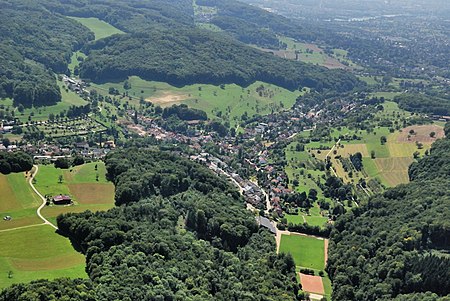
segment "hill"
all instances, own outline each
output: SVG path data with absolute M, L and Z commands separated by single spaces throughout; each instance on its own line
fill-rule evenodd
M 420 300 L 425 296 L 420 293 L 430 292 L 436 295 L 429 300 L 437 300 L 437 296 L 449 296 L 450 262 L 447 255 L 450 249 L 450 224 L 450 192 L 441 188 L 450 186 L 450 159 L 449 155 L 450 139 L 446 138 L 435 143 L 432 148 L 429 155 L 410 167 L 411 182 L 386 191 L 383 195 L 378 195 L 370 199 L 367 205 L 358 208 L 336 221 L 335 228 L 331 235 L 328 272 L 333 281 L 333 300 L 386 300 L 394 298 L 398 300 Z

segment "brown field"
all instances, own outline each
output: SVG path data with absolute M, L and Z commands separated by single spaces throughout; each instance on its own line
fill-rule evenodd
M 100 183 L 88 184 L 82 183 L 84 184 L 68 184 L 71 193 L 79 204 L 110 204 L 114 203 L 114 186 L 111 184 L 104 184 Z
M 3 212 L 22 208 L 21 204 L 19 203 L 14 194 L 10 184 L 7 177 L 1 174 L 0 175 L 0 211 L 2 211 Z
M 324 253 L 325 257 L 324 262 L 325 260 L 325 265 L 327 264 L 328 258 L 328 251 L 329 241 L 330 240 L 326 239 L 324 241 Z
M 12 266 L 18 270 L 29 271 L 39 271 L 48 270 L 63 269 L 72 267 L 76 265 L 83 264 L 85 261 L 85 257 L 81 254 L 74 252 L 60 256 L 43 259 L 37 259 L 35 260 L 31 259 L 15 258 L 11 260 Z
M 313 276 L 300 273 L 299 272 L 300 277 L 300 281 L 302 286 L 302 290 L 306 292 L 319 294 L 324 295 L 324 288 L 322 280 L 323 279 L 319 276 Z
M 351 69 L 351 68 L 344 65 L 336 59 L 335 59 L 331 57 L 327 57 L 324 62 L 323 66 L 329 69 Z
M 397 142 L 408 143 L 412 143 L 419 142 L 429 144 L 433 143 L 437 139 L 443 138 L 445 134 L 443 128 L 437 125 L 416 125 L 404 128 L 397 138 Z M 433 138 L 429 137 L 431 132 L 435 132 L 436 136 Z M 409 133 L 410 129 L 414 130 L 415 134 L 411 135 Z M 411 137 L 408 139 L 408 135 Z
M 380 174 L 385 180 L 388 185 L 393 187 L 403 183 L 409 183 L 408 170 L 409 166 L 414 160 L 410 157 L 398 157 L 396 158 L 378 158 L 374 160 L 378 170 L 379 170 Z
M 343 143 L 344 147 L 337 148 L 338 150 L 338 154 L 342 156 L 343 157 L 350 157 L 350 155 L 359 152 L 361 153 L 363 157 L 369 157 L 369 152 L 367 148 L 366 144 L 344 144 Z
M 166 107 L 181 103 L 183 101 L 189 98 L 187 95 L 183 94 L 178 94 L 171 92 L 162 92 L 160 95 L 153 97 L 148 98 L 145 100 L 151 102 L 156 105 L 160 105 L 162 107 Z

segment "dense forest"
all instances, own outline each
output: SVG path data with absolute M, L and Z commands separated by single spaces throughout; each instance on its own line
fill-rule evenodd
M 90 281 L 73 280 L 43 281 L 15 285 L 0 293 L 0 300 L 56 300 L 55 296 L 70 296 L 70 300 L 273 300 L 295 300 L 299 289 L 295 276 L 295 263 L 290 255 L 275 255 L 275 239 L 268 231 L 258 229 L 255 218 L 245 207 L 239 193 L 226 182 L 202 166 L 171 154 L 149 150 L 126 149 L 109 155 L 106 161 L 108 176 L 117 185 L 116 201 L 122 205 L 106 212 L 69 214 L 58 217 L 57 221 L 60 232 L 70 237 L 86 256 L 87 270 Z M 120 191 L 129 187 L 140 195 L 123 200 Z
M 372 197 L 367 204 L 338 219 L 331 234 L 328 269 L 333 281 L 333 299 L 338 300 L 404 300 L 437 300 L 439 296 L 450 296 L 450 261 L 448 254 L 450 247 L 450 192 L 447 188 L 450 184 L 450 139 L 446 138 L 436 142 L 431 149 L 430 154 L 411 166 L 409 171 L 411 182 L 386 191 L 384 194 Z
M 19 172 L 28 171 L 32 169 L 33 165 L 33 160 L 31 156 L 25 153 L 21 152 L 11 152 L 13 153 L 5 152 L 0 152 L 0 173 L 4 174 L 8 174 L 12 172 Z
M 414 93 L 405 93 L 394 98 L 394 101 L 398 103 L 400 108 L 404 109 L 408 111 L 422 113 L 440 115 L 450 115 L 450 99 L 446 99 L 436 96 L 432 96 L 424 94 Z
M 0 0 L 0 18 L 3 22 L 0 22 L 0 98 L 8 97 L 14 99 L 16 105 L 21 104 L 26 107 L 56 104 L 61 98 L 61 94 L 57 85 L 54 72 L 65 73 L 73 50 L 78 49 L 92 38 L 93 34 L 85 27 L 75 21 L 51 13 L 41 7 L 38 3 L 24 0 L 14 1 Z
M 341 70 L 329 70 L 322 67 L 281 59 L 236 42 L 232 39 L 209 32 L 195 29 L 170 30 L 156 30 L 146 33 L 139 33 L 127 35 L 118 35 L 103 39 L 89 45 L 85 50 L 90 56 L 82 63 L 80 76 L 97 81 L 123 80 L 132 75 L 136 75 L 148 80 L 164 81 L 174 85 L 181 86 L 188 84 L 201 83 L 219 84 L 226 83 L 234 83 L 245 86 L 257 80 L 272 83 L 293 90 L 306 86 L 319 90 L 326 89 L 341 91 L 347 91 L 352 89 L 360 83 L 353 75 Z

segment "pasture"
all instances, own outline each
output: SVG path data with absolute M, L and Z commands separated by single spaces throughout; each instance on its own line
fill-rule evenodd
M 305 92 L 294 91 L 290 91 L 274 85 L 261 82 L 257 82 L 247 87 L 243 87 L 233 84 L 216 86 L 203 84 L 197 84 L 180 87 L 175 87 L 166 83 L 150 81 L 146 81 L 136 76 L 132 76 L 127 80 L 132 87 L 128 90 L 124 90 L 124 82 L 117 83 L 93 84 L 92 88 L 107 94 L 110 87 L 114 88 L 120 92 L 121 94 L 127 92 L 131 100 L 126 100 L 138 107 L 141 96 L 147 101 L 162 107 L 166 107 L 182 103 L 186 104 L 190 107 L 203 110 L 207 113 L 209 118 L 219 118 L 229 121 L 232 126 L 236 126 L 240 121 L 243 114 L 247 113 L 248 118 L 258 114 L 264 115 L 269 113 L 273 110 L 278 111 L 291 108 L 295 102 L 297 98 Z
M 71 196 L 74 202 L 74 206 L 48 206 L 43 208 L 42 214 L 51 221 L 55 222 L 57 215 L 72 212 L 82 212 L 86 210 L 94 211 L 104 211 L 114 207 L 114 185 L 106 180 L 106 170 L 103 162 L 92 162 L 65 170 L 58 169 L 51 165 L 40 165 L 38 174 L 36 178 L 37 181 L 35 185 L 41 194 L 53 196 L 61 194 Z M 59 176 L 63 175 L 63 181 L 59 184 Z
M 43 223 L 36 215 L 36 208 L 41 204 L 41 200 L 39 198 L 31 189 L 27 182 L 29 177 L 24 173 L 17 173 L 13 174 L 5 175 L 0 174 L 0 230 L 3 230 L 32 225 Z M 4 222 L 3 217 L 8 215 L 12 217 L 12 220 Z
M 0 288 L 4 288 L 12 284 L 22 282 L 27 282 L 39 279 L 52 279 L 61 277 L 80 278 L 86 278 L 85 267 L 85 259 L 83 255 L 75 251 L 73 247 L 68 239 L 57 234 L 52 227 L 45 225 L 39 225 L 33 227 L 4 232 L 0 232 L 0 274 Z
M 292 235 L 282 235 L 281 239 L 280 248 L 280 253 L 290 253 L 293 257 L 297 267 L 299 267 L 312 269 L 318 271 L 325 269 L 324 239 L 320 239 L 312 237 L 301 235 Z
M 119 29 L 108 23 L 98 19 L 99 18 L 89 18 L 69 17 L 72 19 L 77 21 L 82 24 L 88 28 L 93 32 L 95 36 L 95 40 L 97 40 L 116 34 L 123 34 L 124 32 Z

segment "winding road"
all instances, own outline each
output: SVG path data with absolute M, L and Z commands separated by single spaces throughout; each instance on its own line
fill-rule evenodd
M 58 228 L 44 217 L 41 213 L 41 211 L 46 205 L 47 200 L 46 199 L 35 187 L 33 183 L 33 180 L 37 173 L 39 169 L 40 168 L 36 165 L 34 165 L 34 172 L 31 176 L 29 180 L 29 184 L 34 192 L 41 198 L 42 202 L 42 203 L 36 212 L 38 216 L 42 221 L 43 219 L 44 224 L 52 226 L 53 228 L 57 230 Z

